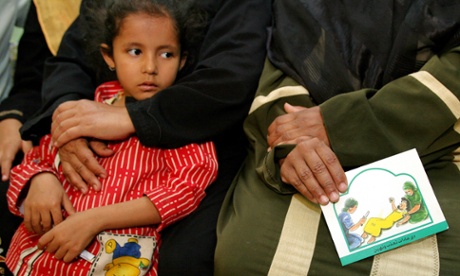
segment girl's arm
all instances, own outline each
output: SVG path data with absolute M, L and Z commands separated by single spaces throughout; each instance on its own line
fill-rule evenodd
M 20 216 L 24 216 L 24 223 L 27 230 L 33 233 L 42 234 L 50 229 L 54 225 L 59 224 L 62 220 L 62 209 L 64 208 L 68 214 L 74 213 L 74 210 L 62 187 L 58 172 L 53 165 L 56 155 L 57 150 L 51 146 L 51 138 L 48 134 L 40 140 L 40 145 L 35 147 L 25 155 L 23 162 L 12 169 L 10 185 L 7 192 L 8 207 L 13 214 Z
M 146 196 L 138 199 L 91 209 L 81 212 L 75 213 L 49 231 L 41 237 L 37 245 L 39 249 L 43 249 L 50 253 L 54 253 L 56 258 L 68 262 L 74 260 L 99 233 L 107 229 L 116 229 L 158 224 L 162 221 L 159 214 L 153 203 Z
M 58 174 L 53 165 L 54 159 L 56 155 L 56 149 L 50 147 L 51 139 L 49 135 L 44 137 L 40 142 L 40 145 L 35 147 L 26 154 L 22 162 L 11 170 L 11 176 L 10 185 L 7 192 L 7 197 L 9 210 L 16 215 L 21 216 L 24 214 L 19 209 L 28 191 L 28 189 L 32 179 L 37 175 L 41 173 L 48 172 L 55 175 L 58 179 Z
M 151 190 L 144 191 L 144 195 L 147 196 L 156 207 L 161 217 L 161 224 L 158 225 L 157 231 L 161 231 L 166 227 L 185 217 L 196 209 L 205 195 L 205 189 L 213 182 L 217 175 L 218 165 L 214 144 L 210 142 L 201 144 L 190 144 L 180 148 L 168 150 L 163 150 L 161 159 L 166 163 L 167 172 L 161 180 L 163 184 Z

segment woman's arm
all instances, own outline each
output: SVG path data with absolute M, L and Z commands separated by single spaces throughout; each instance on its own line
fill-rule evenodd
M 127 112 L 137 135 L 143 144 L 148 146 L 175 147 L 190 143 L 211 140 L 218 135 L 233 134 L 229 131 L 241 123 L 246 116 L 258 82 L 266 52 L 265 45 L 270 18 L 271 2 L 262 0 L 236 1 L 219 1 L 220 6 L 216 6 L 215 0 L 208 0 L 199 4 L 210 7 L 210 25 L 202 45 L 197 64 L 191 73 L 183 77 L 174 85 L 152 98 L 137 102 L 127 103 Z M 69 130 L 77 124 L 59 121 L 60 136 L 53 131 L 54 140 L 60 145 L 91 132 L 82 126 L 75 130 Z M 57 86 L 62 84 L 65 78 L 66 70 L 62 70 L 65 64 L 62 57 L 61 62 L 54 65 L 54 73 L 47 78 L 45 85 L 51 85 L 49 91 L 58 90 Z M 99 118 L 94 127 L 107 129 L 117 127 Z M 79 81 L 70 80 L 65 82 L 90 84 L 88 76 Z M 58 110 L 54 117 L 59 117 L 60 113 L 69 110 L 69 106 Z M 130 130 L 122 129 L 123 135 L 128 136 Z M 80 66 L 80 74 L 85 74 L 84 66 Z M 71 91 L 58 93 L 62 95 L 70 95 Z M 76 72 L 77 65 L 69 71 Z M 111 137 L 97 137 L 110 140 Z M 74 49 L 80 45 L 74 43 Z M 122 122 L 127 121 L 124 116 Z

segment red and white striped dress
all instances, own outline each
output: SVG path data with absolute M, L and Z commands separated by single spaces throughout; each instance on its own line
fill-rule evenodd
M 97 158 L 101 165 L 107 170 L 108 176 L 102 180 L 102 189 L 99 193 L 91 189 L 85 196 L 72 187 L 65 179 L 60 165 L 57 169 L 54 164 L 56 159 L 57 149 L 51 146 L 51 138 L 48 134 L 41 140 L 40 145 L 26 155 L 23 162 L 12 170 L 10 187 L 7 194 L 9 208 L 15 215 L 20 215 L 18 197 L 33 176 L 41 172 L 51 172 L 61 181 L 66 192 L 76 211 L 81 211 L 97 207 L 135 199 L 145 196 L 149 198 L 159 211 L 163 222 L 156 227 L 139 227 L 107 231 L 117 234 L 129 234 L 146 237 L 154 237 L 158 243 L 160 236 L 160 231 L 165 227 L 179 220 L 196 209 L 198 205 L 205 195 L 205 188 L 216 178 L 218 165 L 214 146 L 211 142 L 200 144 L 191 144 L 180 148 L 172 149 L 149 148 L 142 146 L 136 137 L 131 137 L 124 141 L 109 143 L 109 147 L 115 152 L 113 156 L 105 158 Z M 8 267 L 20 275 L 88 275 L 92 264 L 80 258 L 70 263 L 65 263 L 54 258 L 52 254 L 45 252 L 33 252 L 39 237 L 29 234 L 22 223 L 14 236 L 8 253 L 6 262 Z M 114 97 L 122 89 L 117 82 L 110 82 L 102 85 L 96 90 L 96 101 L 102 102 Z M 98 241 L 94 240 L 86 250 L 96 255 L 102 247 Z M 146 275 L 156 275 L 158 247 L 157 245 L 152 262 L 152 267 Z

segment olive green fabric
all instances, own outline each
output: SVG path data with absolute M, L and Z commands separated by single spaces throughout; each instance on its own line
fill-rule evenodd
M 391 82 L 379 90 L 371 89 L 360 90 L 337 96 L 320 105 L 324 121 L 332 147 L 344 168 L 349 169 L 413 148 L 417 149 L 450 228 L 446 231 L 421 241 L 342 267 L 334 247 L 330 234 L 317 206 L 298 199 L 299 195 L 293 196 L 293 188 L 280 182 L 277 161 L 289 152 L 293 145 L 284 145 L 268 153 L 266 138 L 268 127 L 275 117 L 284 113 L 283 106 L 284 102 L 309 107 L 313 104 L 306 90 L 267 62 L 264 69 L 254 103 L 244 125 L 250 144 L 249 155 L 234 181 L 221 210 L 218 225 L 218 242 L 215 259 L 215 275 L 392 275 L 396 274 L 425 275 L 451 275 L 460 270 L 460 214 L 457 209 L 460 186 L 459 159 L 456 153 L 460 143 L 460 129 L 458 124 L 460 116 L 460 48 L 458 47 L 439 57 L 435 56 L 418 72 Z M 291 233 L 292 223 L 306 232 L 299 242 L 292 241 L 285 243 L 285 232 Z M 305 264 L 299 264 L 297 258 L 278 260 L 278 253 L 287 246 L 293 255 L 305 256 Z M 289 219 L 293 205 L 301 205 L 306 215 L 297 215 L 297 223 Z

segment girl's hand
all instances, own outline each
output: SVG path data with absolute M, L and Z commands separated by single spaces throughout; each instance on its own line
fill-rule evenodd
M 59 180 L 51 173 L 45 172 L 36 175 L 31 180 L 29 190 L 24 201 L 24 221 L 26 229 L 32 233 L 43 234 L 51 229 L 55 225 L 61 223 L 63 219 L 62 214 L 62 207 L 66 210 L 68 214 L 73 214 L 75 211 L 66 194 Z
M 39 249 L 43 249 L 50 253 L 54 253 L 56 259 L 62 260 L 65 262 L 70 262 L 77 258 L 80 254 L 96 236 L 100 231 L 97 225 L 98 218 L 91 215 L 91 210 L 75 213 L 68 217 L 61 223 L 55 226 L 41 237 L 37 245 Z

